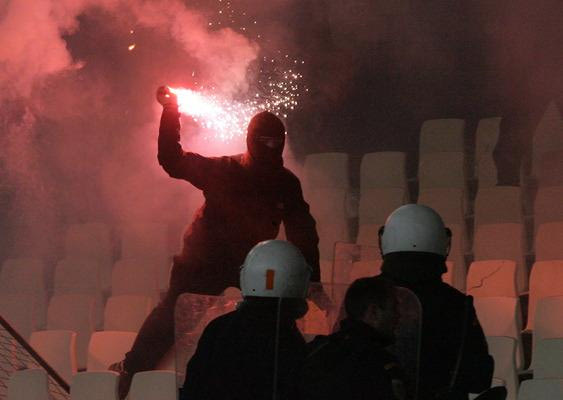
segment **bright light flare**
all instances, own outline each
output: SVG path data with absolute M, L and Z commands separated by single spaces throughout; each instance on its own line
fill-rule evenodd
M 132 44 L 128 46 L 128 50 L 131 51 L 135 49 L 136 45 L 137 44 L 132 43 L 134 44 Z
M 245 134 L 246 126 L 254 114 L 263 109 L 255 104 L 249 103 L 244 103 L 222 99 L 214 95 L 183 88 L 171 88 L 169 90 L 177 96 L 179 109 L 184 114 L 189 115 L 215 138 L 223 141 L 227 141 Z

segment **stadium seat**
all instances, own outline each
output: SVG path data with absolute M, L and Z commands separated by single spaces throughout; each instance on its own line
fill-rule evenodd
M 176 373 L 172 371 L 145 371 L 136 373 L 133 377 L 128 397 L 128 400 L 177 400 L 177 392 Z
M 465 189 L 466 185 L 466 162 L 463 152 L 439 152 L 435 153 L 425 153 L 420 155 L 418 174 L 419 185 L 420 189 L 439 188 L 452 188 Z
M 419 151 L 422 154 L 440 152 L 464 152 L 464 139 L 465 121 L 461 119 L 435 119 L 425 121 L 421 127 Z
M 487 188 L 479 188 L 475 199 L 474 216 L 475 226 L 494 223 L 519 223 L 523 222 L 523 211 L 521 197 L 521 191 L 520 187 L 514 186 L 495 186 Z
M 547 187 L 539 187 L 535 198 L 534 207 L 534 224 L 537 229 L 542 224 L 557 221 L 563 221 L 563 186 L 551 186 Z
M 563 125 L 560 113 L 557 106 L 554 102 L 551 102 L 539 122 L 533 135 L 532 154 L 532 175 L 539 178 L 541 161 L 546 153 L 556 150 L 560 150 L 563 149 Z
M 479 188 L 492 187 L 497 184 L 497 169 L 493 157 L 493 152 L 499 138 L 501 117 L 481 119 L 479 122 L 476 133 L 475 160 L 475 176 L 479 183 Z
M 530 275 L 530 284 L 529 297 L 527 330 L 534 330 L 535 317 L 538 301 L 543 298 L 555 296 L 563 296 L 563 260 L 556 260 L 552 261 L 539 261 L 535 262 Z
M 516 281 L 518 292 L 521 293 L 526 291 L 528 287 L 528 275 L 525 262 L 524 253 L 525 244 L 523 224 L 515 223 L 500 223 L 496 224 L 485 224 L 477 226 L 475 231 L 473 252 L 475 261 L 506 259 L 515 261 L 516 265 Z
M 421 188 L 419 194 L 417 203 L 428 206 L 432 208 L 439 213 L 442 218 L 447 225 L 454 224 L 459 224 L 461 225 L 465 223 L 465 216 L 467 207 L 464 192 L 461 188 Z
M 474 305 L 478 319 L 486 336 L 500 336 L 513 338 L 516 342 L 516 348 L 515 361 L 517 370 L 522 370 L 524 367 L 524 359 L 523 346 L 521 337 L 522 323 L 522 317 L 520 303 L 519 299 L 514 297 L 474 297 Z
M 77 365 L 78 369 L 82 369 L 86 367 L 88 344 L 91 335 L 95 328 L 95 298 L 87 295 L 67 294 L 63 295 L 54 295 L 49 304 L 47 316 L 47 330 L 70 330 L 77 333 L 76 340 L 76 345 Z
M 34 301 L 35 297 L 33 295 L 25 294 L 4 293 L 0 291 L 0 314 L 24 339 L 28 340 L 32 331 L 43 328 L 38 321 L 38 316 L 39 314 L 34 305 Z M 44 321 L 45 319 L 45 313 L 39 318 Z
M 104 330 L 115 331 L 121 331 L 138 332 L 141 326 L 153 307 L 153 302 L 152 298 L 148 296 L 130 295 L 117 295 L 108 298 L 104 311 Z
M 87 371 L 102 371 L 107 370 L 110 365 L 123 359 L 125 355 L 131 348 L 137 335 L 135 332 L 113 331 L 100 331 L 92 333 L 88 347 Z
M 76 333 L 68 330 L 47 330 L 31 332 L 29 343 L 34 350 L 69 384 L 73 381 L 73 376 L 77 373 L 76 344 Z
M 524 380 L 520 385 L 518 396 L 518 400 L 546 400 L 563 399 L 563 379 L 532 379 L 530 380 Z
M 553 378 L 563 378 L 563 337 L 559 337 L 557 338 L 541 339 L 536 342 L 534 349 L 534 361 L 533 372 L 534 378 L 540 379 Z
M 563 260 L 563 246 L 560 245 L 563 243 L 563 221 L 554 222 L 544 223 L 538 226 L 535 241 L 535 261 L 552 260 Z
M 362 158 L 360 169 L 360 189 L 362 192 L 367 189 L 384 188 L 407 188 L 406 165 L 406 155 L 402 152 L 377 152 L 364 154 Z
M 41 260 L 33 258 L 12 258 L 3 262 L 0 272 L 0 294 L 5 295 L 10 294 L 31 296 L 27 301 L 31 303 L 27 306 L 33 311 L 33 320 L 32 329 L 42 329 L 45 325 L 45 319 L 47 308 L 47 301 L 48 297 L 46 279 L 45 281 L 46 271 L 45 265 Z
M 359 202 L 359 230 L 356 243 L 362 245 L 372 245 L 377 242 L 378 235 L 377 234 L 379 229 L 385 222 L 390 213 L 400 206 L 408 202 L 408 192 L 406 188 L 371 188 L 363 189 L 362 187 Z
M 539 342 L 544 339 L 563 338 L 563 296 L 555 296 L 553 297 L 544 297 L 537 300 L 534 315 L 534 324 L 532 348 L 532 362 L 530 368 L 535 370 L 536 361 L 536 349 Z
M 518 391 L 518 377 L 516 369 L 516 363 L 515 359 L 517 344 L 515 338 L 500 336 L 487 336 L 487 340 L 489 353 L 493 358 L 495 362 L 494 371 L 493 373 L 494 377 L 502 379 L 508 392 L 507 399 L 516 399 Z
M 81 372 L 76 375 L 75 376 L 70 389 L 70 400 L 119 400 L 118 391 L 119 374 L 112 371 L 88 371 L 86 372 Z
M 13 372 L 9 379 L 6 400 L 52 400 L 48 388 L 48 379 L 46 371 L 42 369 L 27 369 Z
M 68 227 L 65 236 L 65 257 L 71 258 L 88 259 L 98 261 L 100 266 L 100 279 L 104 290 L 109 290 L 111 282 L 111 269 L 113 265 L 113 247 L 111 231 L 109 227 L 103 223 L 85 223 L 83 224 L 73 224 Z
M 160 286 L 158 282 L 158 274 L 154 262 L 147 260 L 128 259 L 117 261 L 113 269 L 112 278 L 112 295 L 141 295 L 151 297 L 155 303 L 159 300 Z
M 516 262 L 512 260 L 483 260 L 472 262 L 467 274 L 467 294 L 477 297 L 489 297 L 493 296 L 518 297 L 518 292 L 516 282 Z
M 306 157 L 303 173 L 303 189 L 305 200 L 309 203 L 311 212 L 317 223 L 317 230 L 320 238 L 319 249 L 321 260 L 332 260 L 334 243 L 338 241 L 350 242 L 350 233 L 348 221 L 350 211 L 350 187 L 348 171 L 348 155 L 344 153 L 323 153 L 319 154 L 311 154 Z

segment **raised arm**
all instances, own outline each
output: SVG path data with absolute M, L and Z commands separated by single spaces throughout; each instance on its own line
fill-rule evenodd
M 220 161 L 218 158 L 208 158 L 192 152 L 185 152 L 182 148 L 180 142 L 180 115 L 176 97 L 167 87 L 163 86 L 157 90 L 157 99 L 159 103 L 163 105 L 163 110 L 160 123 L 158 142 L 158 159 L 159 163 L 168 174 L 174 178 L 187 180 L 195 186 L 203 190 L 212 182 L 218 178 Z

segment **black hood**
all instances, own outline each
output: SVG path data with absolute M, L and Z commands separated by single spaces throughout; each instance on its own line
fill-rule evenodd
M 282 155 L 285 142 L 285 127 L 283 123 L 277 116 L 270 112 L 264 111 L 254 116 L 251 120 L 248 126 L 247 137 L 247 149 L 253 164 L 266 167 L 281 167 L 283 163 Z M 275 143 L 274 147 L 269 146 L 265 143 L 270 139 Z

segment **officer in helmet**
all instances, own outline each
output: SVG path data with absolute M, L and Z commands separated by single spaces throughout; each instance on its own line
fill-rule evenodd
M 248 254 L 240 271 L 240 283 L 243 299 L 237 310 L 219 317 L 209 323 L 202 335 L 195 353 L 187 364 L 185 384 L 180 391 L 180 400 L 272 399 L 287 390 L 290 372 L 299 366 L 306 355 L 306 344 L 295 322 L 307 312 L 306 298 L 311 274 L 311 269 L 298 249 L 288 241 L 270 240 L 257 244 Z
M 468 393 L 479 393 L 489 388 L 492 378 L 494 362 L 488 351 L 487 344 L 481 327 L 475 313 L 471 296 L 467 296 L 442 281 L 440 276 L 447 271 L 445 262 L 450 249 L 451 233 L 445 226 L 440 216 L 432 209 L 423 205 L 409 204 L 400 207 L 390 214 L 379 233 L 380 249 L 383 257 L 382 276 L 392 280 L 396 285 L 405 287 L 413 291 L 418 297 L 422 306 L 423 321 L 422 326 L 420 364 L 419 399 L 467 399 Z

